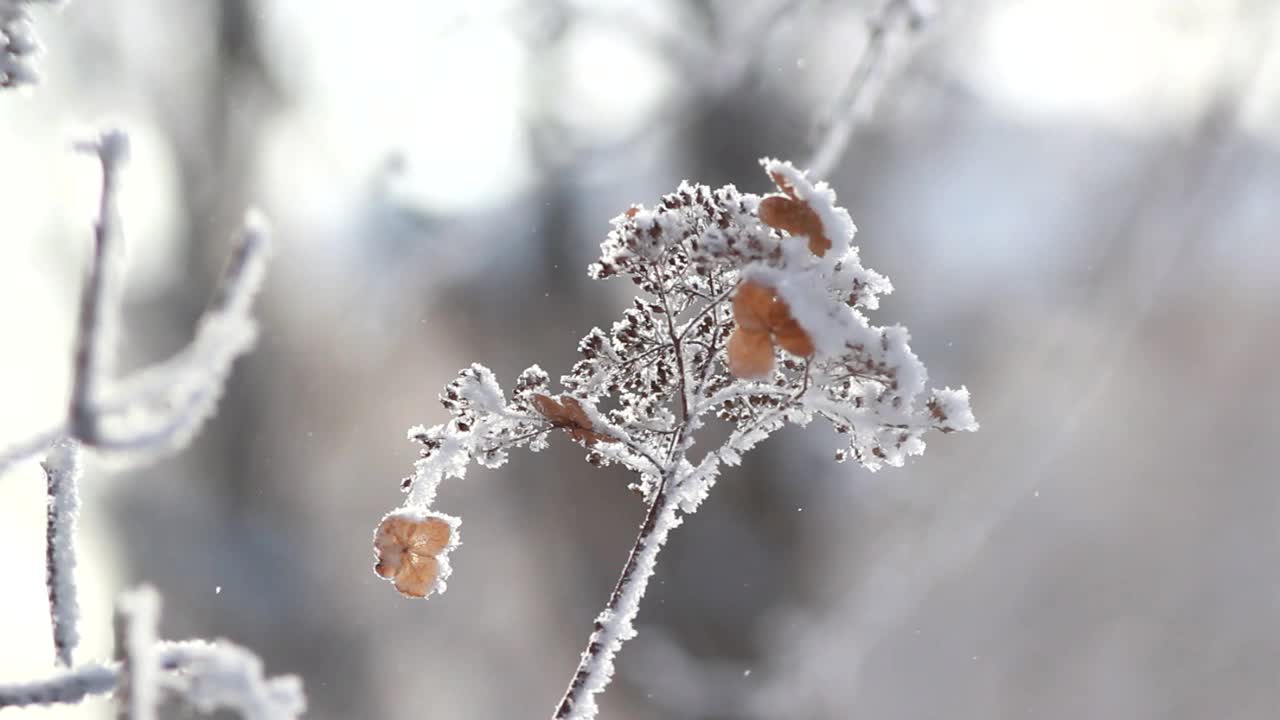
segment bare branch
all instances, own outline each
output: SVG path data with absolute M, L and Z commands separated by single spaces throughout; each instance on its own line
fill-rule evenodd
M 820 139 L 807 165 L 811 178 L 828 178 L 840 159 L 858 122 L 869 114 L 878 96 L 894 52 L 901 44 L 900 40 L 910 32 L 917 32 L 923 28 L 927 20 L 926 13 L 911 0 L 886 0 L 877 13 L 867 21 L 868 26 L 865 46 L 848 83 L 837 99 L 829 118 L 820 125 Z
M 117 604 L 114 626 L 116 660 L 120 663 L 119 691 L 120 701 L 117 717 L 121 720 L 155 720 L 158 701 L 158 687 L 157 678 L 159 666 L 155 656 L 156 637 L 160 599 L 156 592 L 148 586 L 143 586 L 121 597 Z
M 99 393 L 99 382 L 110 372 L 116 317 L 119 312 L 120 297 L 115 287 L 119 277 L 119 250 L 116 246 L 120 241 L 117 199 L 119 184 L 118 175 L 128 156 L 128 138 L 121 131 L 111 130 L 102 133 L 96 141 L 78 144 L 77 149 L 95 154 L 101 163 L 102 184 L 98 216 L 94 230 L 94 245 L 87 278 L 81 296 L 73 362 L 73 377 L 69 413 L 69 425 L 72 436 L 90 442 L 96 433 L 97 417 L 91 408 Z
M 624 642 L 637 634 L 633 625 L 649 581 L 655 571 L 657 558 L 671 530 L 680 524 L 677 496 L 670 492 L 678 479 L 674 473 L 678 464 L 674 463 L 649 506 L 637 537 L 619 578 L 604 609 L 596 618 L 594 628 L 574 676 L 554 715 L 555 720 L 578 720 L 595 717 L 598 709 L 594 696 L 606 688 L 614 674 L 614 658 Z
M 137 461 L 150 461 L 182 449 L 214 412 L 233 362 L 252 348 L 258 332 L 250 311 L 251 303 L 261 285 L 270 248 L 265 222 L 251 211 L 238 237 L 216 291 L 191 343 L 168 360 L 140 371 L 111 389 L 107 400 L 91 409 L 94 430 L 89 439 L 95 448 L 117 454 L 137 455 Z

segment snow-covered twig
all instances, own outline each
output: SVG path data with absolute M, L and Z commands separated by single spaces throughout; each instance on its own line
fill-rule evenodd
M 117 604 L 114 626 L 116 660 L 120 665 L 118 719 L 123 720 L 154 720 L 159 699 L 159 664 L 156 654 L 158 618 L 160 602 L 158 594 L 151 587 L 143 586 L 122 596 Z
M 623 643 L 635 636 L 634 620 L 639 611 L 641 602 L 656 568 L 657 558 L 671 531 L 683 521 L 677 514 L 678 496 L 668 490 L 677 479 L 669 475 L 650 503 L 636 540 L 615 586 L 604 609 L 596 618 L 593 630 L 576 671 L 553 716 L 558 720 L 593 718 L 599 710 L 594 696 L 606 689 L 614 673 L 614 660 Z
M 811 176 L 818 178 L 828 177 L 842 156 L 857 123 L 871 111 L 896 50 L 904 44 L 903 40 L 908 33 L 922 30 L 930 15 L 920 0 L 885 0 L 879 11 L 867 21 L 867 35 L 864 47 L 848 83 L 837 98 L 827 118 L 818 124 L 816 147 L 807 164 Z
M 75 579 L 76 560 L 75 539 L 79 508 L 78 485 L 81 473 L 79 444 L 70 439 L 63 439 L 55 444 L 42 465 L 47 478 L 48 494 L 46 545 L 46 582 L 50 608 L 56 661 L 67 668 L 72 665 L 74 651 L 79 641 L 79 610 Z
M 0 709 L 45 705 L 78 703 L 92 695 L 100 695 L 112 692 L 117 686 L 119 675 L 118 669 L 114 665 L 86 664 L 63 672 L 52 678 L 33 682 L 10 684 L 0 684 Z
M 249 650 L 224 640 L 215 643 L 191 642 L 171 646 L 162 653 L 163 662 L 182 668 L 181 674 L 166 675 L 163 679 L 165 687 L 180 694 L 190 706 L 203 713 L 212 713 L 221 709 L 235 710 L 246 720 L 290 720 L 299 716 L 307 709 L 300 679 L 292 675 L 265 678 L 261 660 Z
M 47 580 L 55 654 L 60 665 L 70 667 L 78 640 L 74 542 L 81 447 L 133 461 L 150 461 L 182 448 L 212 414 L 234 361 L 251 347 L 258 331 L 249 311 L 265 272 L 270 247 L 264 219 L 250 211 L 193 341 L 173 357 L 110 386 L 110 369 L 121 294 L 117 287 L 121 236 L 117 208 L 120 171 L 128 153 L 128 138 L 117 130 L 76 146 L 99 157 L 103 179 L 91 259 L 81 298 L 74 346 L 72 392 L 63 423 L 0 452 L 0 474 L 14 464 L 49 449 L 43 465 L 48 481 Z M 263 678 L 261 661 L 247 650 L 225 642 L 157 643 L 159 596 L 146 586 L 119 599 L 115 618 L 116 664 L 75 667 L 47 681 L 0 686 L 0 707 L 79 702 L 89 695 L 116 691 L 120 698 L 119 718 L 153 720 L 162 688 L 176 692 L 202 713 L 228 707 L 253 720 L 287 720 L 298 716 L 306 705 L 297 677 Z M 163 670 L 181 670 L 180 675 L 164 675 Z
M 98 217 L 94 229 L 94 242 L 87 279 L 82 290 L 73 358 L 73 376 L 68 421 L 71 434 L 85 442 L 92 444 L 97 434 L 98 417 L 94 407 L 100 396 L 99 385 L 111 372 L 119 310 L 121 298 L 117 288 L 120 276 L 119 264 L 122 253 L 118 211 L 119 174 L 128 158 L 129 144 L 127 136 L 119 130 L 109 130 L 102 133 L 96 141 L 77 143 L 77 149 L 96 155 L 100 163 L 102 181 Z
M 112 383 L 110 375 L 121 296 L 117 286 L 121 238 L 118 215 L 119 173 L 128 156 L 128 137 L 115 130 L 103 132 L 96 140 L 76 144 L 77 149 L 95 154 L 101 163 L 102 185 L 91 262 L 80 303 L 74 348 L 72 390 L 65 424 L 0 451 L 0 476 L 17 463 L 41 452 L 66 433 L 87 447 L 123 464 L 144 464 L 182 450 L 214 412 L 234 362 L 253 347 L 258 328 L 250 311 L 262 282 L 271 252 L 270 236 L 266 219 L 255 210 L 248 211 L 233 244 L 226 266 L 192 341 L 172 357 Z
M 198 641 L 161 642 L 154 645 L 154 657 L 158 668 L 165 673 L 159 676 L 159 685 L 182 697 L 195 709 L 207 713 L 226 708 L 237 711 L 249 720 L 291 720 L 304 713 L 306 704 L 300 680 L 292 675 L 264 678 L 260 660 L 249 651 L 224 640 L 214 643 Z M 78 703 L 90 696 L 111 693 L 120 686 L 123 674 L 121 662 L 109 664 L 87 664 L 61 673 L 45 680 L 0 686 L 0 708 Z
M 269 235 L 263 217 L 251 210 L 236 240 L 221 280 L 190 344 L 169 359 L 138 372 L 109 389 L 97 410 L 98 418 L 92 445 L 101 451 L 139 461 L 149 461 L 181 450 L 214 413 L 234 361 L 251 349 L 257 337 L 257 326 L 250 312 L 252 301 L 261 285 L 270 251 Z

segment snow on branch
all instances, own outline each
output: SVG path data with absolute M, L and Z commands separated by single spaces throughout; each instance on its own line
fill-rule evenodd
M 599 709 L 595 697 L 609 685 L 618 649 L 635 634 L 633 622 L 667 536 L 706 499 L 722 467 L 739 465 L 747 452 L 784 425 L 808 426 L 815 419 L 827 420 L 846 445 L 836 460 L 853 459 L 870 471 L 903 464 L 908 457 L 924 453 L 926 433 L 977 430 L 966 389 L 929 389 L 926 368 L 909 346 L 910 334 L 900 325 L 876 325 L 868 315 L 893 288 L 886 277 L 864 266 L 852 241 L 856 229 L 830 187 L 785 162 L 765 158 L 761 164 L 777 190 L 764 196 L 685 183 L 651 208 L 634 206 L 615 218 L 599 259 L 588 271 L 596 279 L 627 278 L 640 293 L 608 331 L 593 327 L 577 345 L 582 358 L 560 379 L 561 393 L 554 393 L 548 373 L 533 365 L 518 377 L 509 400 L 488 368 L 473 363 L 445 388 L 440 400 L 452 418 L 444 424 L 410 429 L 409 438 L 421 446 L 414 474 L 400 484 L 408 495 L 402 506 L 385 515 L 375 534 L 376 571 L 406 596 L 422 598 L 445 590 L 451 550 L 459 545 L 460 520 L 432 508 L 441 481 L 464 476 L 472 461 L 490 469 L 505 464 L 513 447 L 539 451 L 559 436 L 582 447 L 592 465 L 620 464 L 636 473 L 631 486 L 647 503 L 646 515 L 619 579 L 596 622 L 575 673 L 555 712 L 555 718 L 594 718 Z M 711 422 L 728 428 L 724 440 L 695 463 L 688 458 L 698 432 Z
M 93 406 L 99 398 L 99 385 L 111 372 L 121 299 L 118 287 L 122 252 L 118 208 L 119 175 L 129 156 L 128 136 L 117 130 L 109 130 L 102 133 L 96 141 L 76 143 L 76 149 L 97 156 L 101 167 L 102 187 L 100 196 L 98 217 L 94 227 L 94 242 L 88 274 L 81 296 L 73 359 L 73 376 L 68 423 L 73 436 L 89 441 L 96 435 L 98 418 Z
M 77 439 L 86 447 L 120 464 L 145 464 L 182 450 L 215 412 L 234 362 L 253 347 L 258 329 L 250 309 L 261 286 L 272 248 L 266 219 L 254 209 L 247 212 L 215 291 L 190 343 L 172 357 L 114 382 L 111 377 L 122 292 L 119 286 L 122 236 L 118 211 L 119 175 L 128 157 L 129 142 L 124 133 L 110 129 L 92 141 L 76 143 L 76 149 L 96 155 L 101 166 L 102 186 L 90 265 L 81 296 L 74 344 L 72 393 L 65 423 L 0 451 L 0 475 L 19 462 L 41 452 L 64 434 Z
M 870 114 L 891 67 L 905 47 L 908 35 L 922 31 L 933 12 L 926 0 L 884 0 L 878 12 L 867 20 L 867 34 L 863 50 L 849 79 L 828 113 L 815 127 L 816 147 L 807 164 L 811 175 L 819 178 L 828 177 L 840 159 L 858 122 Z
M 120 131 L 108 131 L 75 147 L 99 158 L 102 186 L 89 266 L 81 297 L 74 344 L 72 391 L 64 422 L 18 443 L 0 454 L 0 475 L 16 463 L 48 450 L 43 466 L 48 486 L 47 583 L 56 660 L 69 670 L 42 682 L 0 685 L 0 708 L 80 702 L 87 696 L 115 691 L 120 699 L 118 717 L 139 720 L 154 719 L 162 691 L 177 694 L 202 713 L 227 708 L 253 720 L 286 720 L 300 716 L 306 705 L 300 682 L 295 676 L 264 678 L 261 661 L 247 650 L 227 642 L 159 643 L 156 638 L 160 596 L 146 586 L 119 599 L 115 619 L 116 663 L 71 667 L 78 639 L 75 539 L 82 448 L 133 463 L 150 461 L 183 448 L 213 413 L 234 361 L 251 348 L 258 332 L 249 310 L 265 273 L 270 248 L 265 221 L 255 212 L 250 212 L 191 344 L 169 359 L 112 384 L 111 371 L 122 292 L 118 286 L 122 236 L 118 212 L 119 176 L 128 155 L 128 138 Z
M 307 706 L 300 679 L 292 675 L 264 678 L 261 660 L 247 650 L 223 639 L 213 643 L 202 641 L 160 642 L 152 645 L 152 657 L 157 669 L 153 689 L 157 692 L 162 689 L 183 699 L 186 704 L 203 714 L 225 709 L 235 711 L 248 720 L 292 720 L 301 716 Z M 87 664 L 58 674 L 45 680 L 14 684 L 0 684 L 0 708 L 37 706 L 78 703 L 91 696 L 112 693 L 124 686 L 124 663 Z
M 118 668 L 112 665 L 86 664 L 63 672 L 52 678 L 40 681 L 11 684 L 0 684 L 0 709 L 35 706 L 78 703 L 90 696 L 110 693 L 117 687 L 119 676 Z
M 162 665 L 179 667 L 183 672 L 166 675 L 162 680 L 166 689 L 181 695 L 187 704 L 203 714 L 225 709 L 235 711 L 248 720 L 290 720 L 301 716 L 307 706 L 300 679 L 293 675 L 266 678 L 263 673 L 262 661 L 249 650 L 224 640 L 215 643 L 191 642 L 176 644 L 161 649 Z
M 155 654 L 160 602 L 158 594 L 151 587 L 143 586 L 122 596 L 117 603 L 114 627 L 116 658 L 120 665 L 120 703 L 118 717 L 122 720 L 155 720 L 159 698 L 157 678 L 159 669 Z
M 75 546 L 75 534 L 79 511 L 78 485 L 81 473 L 79 445 L 74 440 L 64 439 L 54 445 L 42 466 L 47 477 L 48 495 L 46 546 L 46 584 L 50 607 L 55 655 L 58 663 L 69 668 L 72 664 L 73 654 L 79 642 L 79 610 L 75 580 L 76 559 Z
M 265 220 L 256 211 L 249 211 L 211 303 L 200 320 L 193 341 L 171 358 L 142 370 L 107 389 L 102 404 L 96 407 L 96 431 L 86 442 L 101 451 L 137 462 L 147 462 L 183 449 L 215 411 L 234 361 L 254 347 L 258 329 L 250 310 L 265 273 L 270 246 Z

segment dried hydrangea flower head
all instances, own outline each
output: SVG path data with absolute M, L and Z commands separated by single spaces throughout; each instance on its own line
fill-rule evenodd
M 418 510 L 402 508 L 387 514 L 375 532 L 374 545 L 378 561 L 374 568 L 377 574 L 392 581 L 397 590 L 407 597 L 425 598 L 436 591 L 443 591 L 450 571 L 447 560 L 441 556 L 456 543 L 452 520 Z
M 742 455 L 784 425 L 826 420 L 846 443 L 837 460 L 854 459 L 870 471 L 901 464 L 924 451 L 926 433 L 977 429 L 966 389 L 928 389 L 925 367 L 911 350 L 905 327 L 874 325 L 867 316 L 893 288 L 885 277 L 863 266 L 852 241 L 855 226 L 826 183 L 812 183 L 791 164 L 766 158 L 761 164 L 780 192 L 763 197 L 728 186 L 717 189 L 686 183 L 651 207 L 635 205 L 618 215 L 589 274 L 596 279 L 624 278 L 637 287 L 637 297 L 608 330 L 593 327 L 577 345 L 581 358 L 560 378 L 561 394 L 553 393 L 549 375 L 536 365 L 521 373 L 508 399 L 491 371 L 477 363 L 461 371 L 440 396 L 450 420 L 436 426 L 411 428 L 409 437 L 421 446 L 414 474 L 401 485 L 408 493 L 402 513 L 427 513 L 444 478 L 464 476 L 472 461 L 490 469 L 506 463 L 511 448 L 545 449 L 558 430 L 586 448 L 588 461 L 597 465 L 619 464 L 635 472 L 632 485 L 649 506 L 640 533 L 556 717 L 592 717 L 595 695 L 607 682 L 616 650 L 634 631 L 630 624 L 667 533 L 701 505 L 725 465 L 739 465 Z M 426 554 L 447 567 L 445 555 L 457 542 L 457 520 L 432 510 L 430 515 L 450 523 L 449 544 Z M 716 421 L 727 426 L 718 446 L 694 445 L 698 431 Z M 392 560 L 380 550 L 380 574 L 399 583 Z

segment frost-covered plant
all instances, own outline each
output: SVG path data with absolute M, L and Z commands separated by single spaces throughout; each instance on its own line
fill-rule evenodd
M 117 206 L 120 173 L 130 151 L 126 134 L 111 130 L 77 147 L 96 156 L 101 166 L 102 190 L 90 264 L 80 302 L 73 357 L 71 397 L 64 421 L 0 452 L 0 478 L 13 464 L 42 453 L 48 489 L 46 575 L 57 675 L 38 682 L 0 685 L 0 708 L 78 702 L 91 695 L 115 692 L 120 700 L 120 717 L 147 720 L 154 717 L 163 690 L 205 713 L 225 708 L 255 720 L 289 720 L 302 714 L 306 701 L 297 677 L 263 678 L 261 662 L 253 653 L 225 641 L 168 643 L 155 638 L 160 598 L 148 587 L 122 597 L 116 612 L 116 662 L 75 665 L 73 657 L 79 643 L 75 540 L 80 504 L 77 490 L 85 451 L 118 463 L 149 463 L 183 449 L 215 410 L 233 362 L 253 345 L 258 330 L 250 311 L 265 271 L 270 246 L 264 222 L 252 212 L 235 242 L 223 276 L 190 344 L 171 358 L 122 379 L 113 379 L 111 371 L 122 292 L 117 286 L 122 239 Z
M 535 365 L 521 373 L 508 400 L 491 371 L 477 363 L 463 370 L 440 397 L 452 417 L 446 424 L 410 429 L 409 438 L 422 446 L 414 475 L 402 482 L 407 501 L 384 517 L 375 533 L 376 571 L 406 595 L 422 598 L 444 590 L 451 571 L 448 554 L 458 545 L 460 520 L 431 508 L 440 483 L 447 477 L 462 477 L 472 461 L 493 469 L 505 463 L 512 448 L 544 449 L 559 434 L 584 447 L 592 465 L 620 464 L 636 473 L 632 485 L 649 507 L 621 576 L 593 630 L 574 677 L 555 712 L 555 718 L 591 718 L 598 712 L 595 697 L 610 682 L 618 648 L 636 632 L 632 624 L 668 533 L 703 503 L 724 465 L 740 465 L 744 453 L 788 423 L 806 427 L 815 417 L 827 420 L 844 441 L 836 460 L 853 459 L 872 471 L 924 452 L 927 431 L 976 431 L 967 389 L 927 389 L 926 370 L 909 346 L 905 327 L 873 325 L 866 316 L 892 288 L 887 278 L 863 266 L 851 241 L 856 228 L 826 183 L 814 183 L 790 164 L 766 158 L 762 164 L 779 191 L 761 198 L 729 186 L 716 189 L 684 183 L 652 208 L 634 206 L 614 219 L 599 260 L 588 270 L 595 279 L 625 278 L 638 287 L 639 295 L 608 332 L 594 327 L 578 345 L 582 358 L 560 379 L 561 393 L 552 391 L 548 374 Z M 718 446 L 691 457 L 698 433 L 711 422 L 727 423 L 728 435 Z

